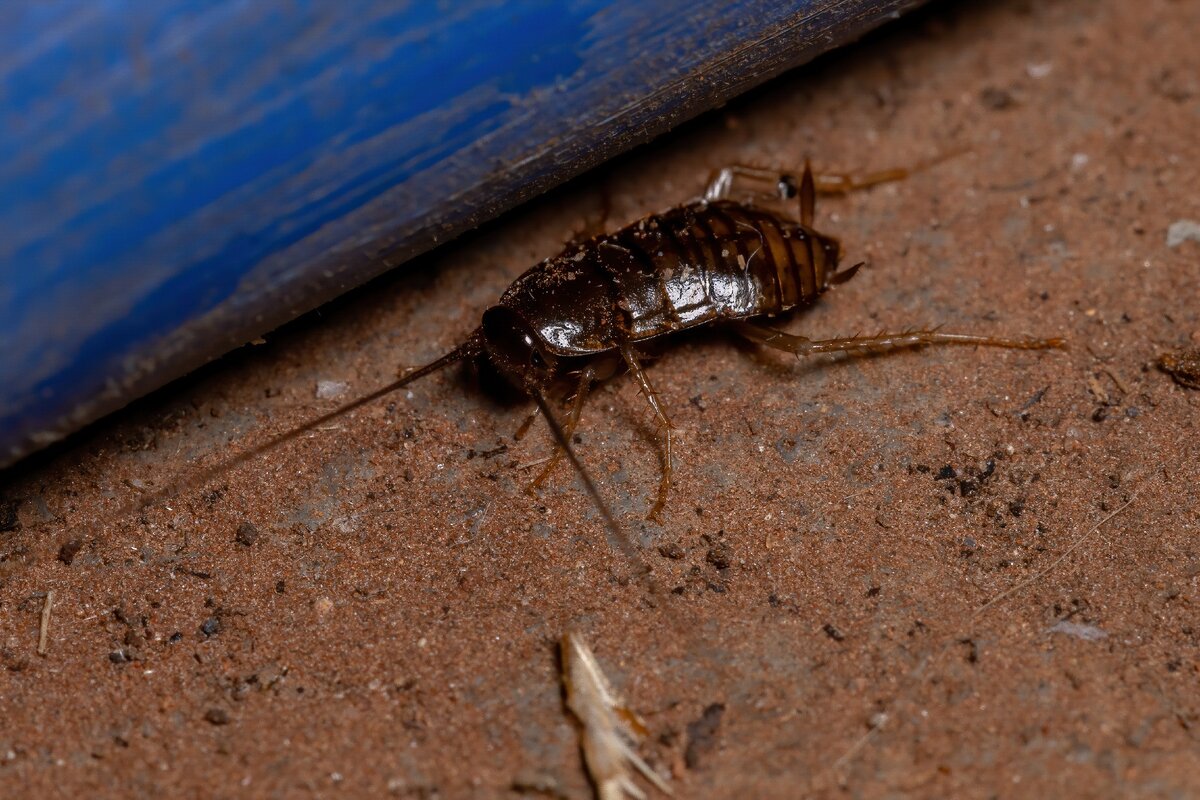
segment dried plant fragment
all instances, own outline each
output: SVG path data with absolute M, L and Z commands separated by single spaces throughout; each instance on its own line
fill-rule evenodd
M 582 748 L 587 769 L 596 787 L 599 800 L 623 800 L 628 797 L 644 800 L 647 795 L 635 784 L 630 768 L 630 764 L 659 790 L 668 795 L 672 792 L 663 779 L 647 765 L 632 748 L 639 735 L 644 734 L 644 728 L 633 713 L 624 708 L 605 677 L 588 645 L 578 633 L 568 632 L 561 640 L 562 668 L 568 706 L 582 725 Z
M 1161 354 L 1158 361 L 1159 366 L 1170 375 L 1177 383 L 1188 388 L 1200 389 L 1200 349 L 1182 349 L 1174 352 Z

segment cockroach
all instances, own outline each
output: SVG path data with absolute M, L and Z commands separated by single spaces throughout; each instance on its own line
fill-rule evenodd
M 852 278 L 863 264 L 840 269 L 843 251 L 838 239 L 813 228 L 816 192 L 842 193 L 905 177 L 909 170 L 897 169 L 857 178 L 849 175 L 815 175 L 807 161 L 801 178 L 748 166 L 730 166 L 716 173 L 702 198 L 574 244 L 523 273 L 482 316 L 481 324 L 450 352 L 385 386 L 244 453 L 203 475 L 207 478 L 454 363 L 467 360 L 486 360 L 512 386 L 532 399 L 547 422 L 558 447 L 532 486 L 540 484 L 564 454 L 574 467 L 611 531 L 620 530 L 570 443 L 590 387 L 624 366 L 636 380 L 656 419 L 662 471 L 650 519 L 658 519 L 667 501 L 674 458 L 673 427 L 664 405 L 643 366 L 639 348 L 647 342 L 700 326 L 721 326 L 754 343 L 802 356 L 851 351 L 877 351 L 936 344 L 961 344 L 1026 349 L 1061 348 L 1063 340 L 1056 338 L 1003 338 L 926 329 L 819 340 L 806 338 L 769 327 L 761 320 L 812 306 L 827 290 Z M 577 388 L 565 423 L 555 418 L 546 395 L 559 378 L 574 377 Z M 796 214 L 785 210 L 794 200 Z M 633 548 L 618 535 L 627 552 Z

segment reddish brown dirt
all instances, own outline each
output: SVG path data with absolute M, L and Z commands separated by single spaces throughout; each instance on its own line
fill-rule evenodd
M 1171 223 L 1199 217 L 1200 3 L 1066 0 L 943 6 L 777 82 L 647 149 L 176 385 L 5 476 L 0 559 L 0 796 L 478 797 L 589 796 L 574 725 L 561 700 L 554 643 L 568 627 L 580 630 L 651 732 L 642 749 L 686 797 L 863 797 L 1194 796 L 1200 793 L 1200 474 L 1199 397 L 1152 366 L 1161 351 L 1200 344 L 1200 241 L 1166 244 Z M 703 335 L 677 343 L 651 369 L 681 435 L 677 480 L 663 525 L 644 522 L 658 472 L 648 411 L 628 379 L 599 390 L 585 415 L 579 448 L 623 522 L 639 535 L 655 574 L 675 592 L 651 601 L 644 587 L 613 578 L 626 570 L 581 488 L 564 466 L 536 498 L 521 491 L 548 446 L 544 434 L 511 441 L 525 410 L 489 399 L 467 372 L 448 372 L 140 514 L 119 514 L 122 504 L 331 407 L 313 395 L 318 381 L 344 381 L 358 394 L 451 347 L 519 272 L 595 221 L 603 191 L 612 192 L 613 226 L 696 195 L 709 170 L 730 161 L 871 168 L 909 164 L 966 146 L 969 152 L 903 182 L 819 204 L 819 223 L 871 266 L 790 326 L 820 336 L 938 323 L 959 331 L 1068 336 L 1066 354 L 944 349 L 799 364 Z M 46 655 L 36 654 L 44 595 L 55 593 Z

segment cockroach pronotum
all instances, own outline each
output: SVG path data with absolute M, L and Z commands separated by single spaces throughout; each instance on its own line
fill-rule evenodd
M 891 170 L 857 178 L 847 175 L 814 175 L 807 162 L 801 179 L 754 167 L 734 166 L 719 170 L 702 198 L 572 245 L 522 274 L 482 316 L 481 325 L 449 353 L 379 389 L 239 455 L 200 476 L 203 480 L 460 360 L 485 359 L 508 383 L 531 398 L 550 428 L 558 448 L 532 486 L 540 485 L 563 454 L 572 463 L 612 532 L 620 529 L 569 443 L 591 386 L 624 365 L 640 386 L 657 420 L 662 462 L 661 479 L 649 517 L 656 520 L 667 502 L 673 463 L 672 422 L 641 363 L 639 345 L 696 326 L 722 325 L 748 341 L 801 356 L 848 351 L 876 351 L 933 344 L 964 344 L 1026 349 L 1061 348 L 1061 338 L 1005 338 L 927 330 L 815 340 L 777 330 L 757 321 L 812 305 L 825 291 L 852 278 L 862 264 L 840 270 L 841 242 L 813 228 L 816 192 L 841 193 L 904 177 L 907 170 Z M 560 378 L 574 377 L 577 386 L 568 416 L 561 423 L 549 408 L 546 391 Z M 783 203 L 797 202 L 798 219 L 787 215 Z M 618 535 L 623 550 L 633 547 Z

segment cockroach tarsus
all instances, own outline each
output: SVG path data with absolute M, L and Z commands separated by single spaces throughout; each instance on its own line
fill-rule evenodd
M 862 264 L 841 269 L 842 246 L 838 240 L 813 228 L 817 192 L 842 193 L 905 177 L 909 172 L 900 168 L 857 178 L 849 175 L 815 175 L 807 163 L 800 179 L 773 171 L 738 165 L 718 170 L 702 198 L 571 245 L 522 274 L 482 316 L 480 326 L 450 352 L 371 393 L 239 455 L 206 474 L 205 479 L 458 361 L 485 359 L 511 385 L 533 400 L 556 440 L 556 450 L 530 488 L 540 485 L 563 456 L 572 463 L 612 533 L 620 529 L 570 444 L 591 387 L 624 367 L 637 382 L 656 419 L 662 471 L 649 519 L 658 519 L 667 501 L 674 463 L 674 431 L 667 410 L 642 364 L 639 345 L 690 328 L 721 325 L 750 342 L 802 356 L 820 353 L 870 352 L 934 344 L 963 344 L 1025 349 L 1061 348 L 1061 338 L 1001 338 L 928 329 L 818 340 L 792 334 L 764 325 L 760 320 L 808 307 L 829 289 L 852 278 Z M 546 400 L 548 391 L 560 378 L 575 378 L 576 390 L 567 417 L 560 423 Z M 633 546 L 618 534 L 623 549 L 632 556 Z M 794 218 L 784 210 L 792 200 L 797 206 Z

